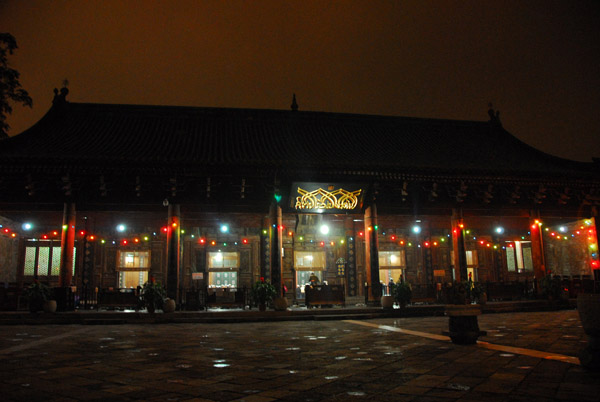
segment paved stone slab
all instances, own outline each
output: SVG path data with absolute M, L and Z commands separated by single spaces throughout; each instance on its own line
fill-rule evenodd
M 391 401 L 586 401 L 597 400 L 600 393 L 600 374 L 587 371 L 577 364 L 547 359 L 542 355 L 559 354 L 574 357 L 587 341 L 575 311 L 498 314 L 479 316 L 480 328 L 489 332 L 482 340 L 491 344 L 534 349 L 543 354 L 534 356 L 480 347 L 476 345 L 462 346 L 453 344 L 440 335 L 448 326 L 447 317 L 403 318 L 383 318 L 358 322 L 348 321 L 297 321 L 220 324 L 192 324 L 97 326 L 19 326 L 3 327 L 0 333 L 0 392 L 4 401 L 133 401 L 137 400 L 222 401 L 350 401 L 354 400 Z

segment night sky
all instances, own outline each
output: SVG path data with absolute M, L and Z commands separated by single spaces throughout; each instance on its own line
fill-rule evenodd
M 14 136 L 35 123 L 50 108 L 53 88 L 61 86 L 64 79 L 69 80 L 69 101 L 78 102 L 287 109 L 295 92 L 301 110 L 485 121 L 490 100 L 507 130 L 526 143 L 556 156 L 585 161 L 600 156 L 600 1 L 503 0 L 369 1 L 232 1 L 138 0 L 66 1 L 0 0 L 0 31 L 15 35 L 20 49 L 8 60 L 21 74 L 21 83 L 35 101 L 33 110 L 16 105 L 9 121 Z

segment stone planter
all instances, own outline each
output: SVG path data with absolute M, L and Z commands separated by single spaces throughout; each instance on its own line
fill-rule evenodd
M 394 300 L 393 296 L 387 295 L 381 297 L 381 305 L 384 310 L 389 310 L 393 309 L 394 305 Z
M 55 313 L 57 309 L 57 301 L 55 300 L 45 300 L 43 304 L 43 311 L 46 313 Z
M 480 331 L 478 324 L 478 320 L 477 316 L 481 314 L 482 310 L 480 305 L 460 305 L 446 305 L 445 313 L 449 318 L 449 331 L 443 333 L 451 338 L 452 342 L 456 344 L 460 344 L 464 345 L 477 343 L 476 342 L 479 336 L 488 334 L 484 331 Z
M 28 302 L 29 311 L 32 313 L 36 313 L 41 310 L 43 310 L 44 299 L 35 298 L 31 298 Z
M 275 311 L 286 311 L 288 307 L 288 303 L 287 298 L 283 297 L 278 297 L 273 299 L 273 304 Z
M 583 349 L 579 354 L 579 358 L 583 367 L 594 370 L 600 370 L 600 294 L 591 294 L 579 293 L 577 299 L 577 307 L 584 331 L 588 336 L 588 346 Z
M 163 312 L 166 313 L 172 313 L 175 311 L 176 307 L 176 305 L 175 300 L 171 299 L 166 299 L 163 305 Z

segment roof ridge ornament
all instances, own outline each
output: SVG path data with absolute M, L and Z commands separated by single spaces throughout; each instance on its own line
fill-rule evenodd
M 500 113 L 498 110 L 494 111 L 493 106 L 491 102 L 489 102 L 488 107 L 489 107 L 488 112 L 489 117 L 490 115 L 490 123 L 501 127 L 502 125 L 500 121 Z
M 54 87 L 54 93 L 53 104 L 63 104 L 67 102 L 66 99 L 67 94 L 68 95 L 69 91 L 67 87 L 69 85 L 69 81 L 67 79 L 63 80 L 63 86 L 60 90 L 60 94 L 58 89 Z
M 293 111 L 297 111 L 298 109 L 298 105 L 296 100 L 296 96 L 294 92 L 293 97 L 293 98 L 291 106 L 291 110 Z

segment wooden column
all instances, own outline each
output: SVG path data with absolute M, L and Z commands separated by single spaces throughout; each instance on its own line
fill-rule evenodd
M 276 287 L 278 296 L 282 296 L 282 252 L 281 254 L 282 246 L 282 209 L 277 203 L 272 203 L 270 210 L 270 219 L 271 223 L 270 228 L 270 241 L 271 245 L 270 249 L 271 255 L 270 254 L 271 268 L 271 283 Z
M 595 205 L 591 207 L 591 215 L 594 220 L 594 226 L 596 241 L 597 248 L 594 252 L 599 253 L 600 251 L 600 245 L 599 230 L 600 224 L 598 214 L 598 210 Z M 596 280 L 600 280 L 600 267 L 592 267 L 592 278 Z M 596 258 L 596 262 L 600 259 Z
M 168 207 L 167 245 L 167 271 L 166 282 L 167 296 L 172 299 L 178 301 L 180 261 L 180 238 L 181 230 L 180 207 L 178 204 L 170 204 Z
M 365 221 L 365 263 L 366 277 L 369 291 L 368 292 L 368 303 L 375 305 L 379 305 L 382 292 L 379 274 L 378 242 L 377 211 L 375 203 L 374 203 L 366 209 L 364 223 Z
M 67 287 L 72 285 L 73 268 L 74 258 L 75 231 L 76 217 L 76 210 L 74 202 L 67 202 L 64 204 L 63 215 L 63 222 L 61 236 L 61 254 L 59 276 L 59 287 Z
M 354 222 L 353 217 L 349 215 L 344 219 L 345 229 L 346 253 L 346 268 L 345 277 L 347 286 L 346 287 L 347 296 L 357 296 L 358 285 L 357 287 L 356 256 Z
M 530 211 L 529 225 L 529 229 L 531 241 L 532 261 L 533 262 L 534 276 L 539 282 L 546 274 L 544 251 L 542 228 L 538 223 L 541 219 L 538 211 Z
M 466 253 L 464 236 L 465 238 L 465 231 L 462 214 L 462 210 L 453 210 L 451 222 L 452 224 L 452 234 L 455 269 L 455 281 L 468 280 Z
M 260 234 L 260 269 L 259 276 L 270 282 L 270 278 L 271 256 L 270 228 L 272 227 L 270 216 L 266 216 L 263 220 L 263 229 Z M 252 284 L 258 279 L 253 277 Z

